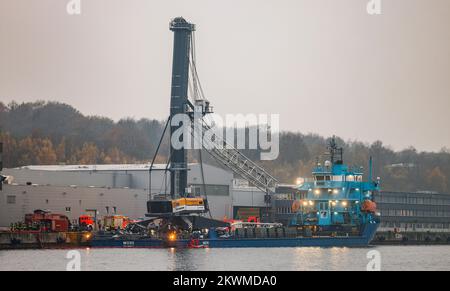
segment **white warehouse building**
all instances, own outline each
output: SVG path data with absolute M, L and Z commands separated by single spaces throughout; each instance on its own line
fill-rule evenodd
M 139 164 L 137 165 L 88 165 L 56 166 L 29 166 L 11 169 L 4 169 L 3 175 L 9 176 L 9 184 L 5 185 L 0 193 L 0 227 L 6 227 L 15 222 L 22 221 L 26 213 L 31 213 L 37 209 L 48 210 L 52 212 L 66 215 L 72 220 L 76 220 L 79 216 L 94 212 L 100 217 L 115 213 L 128 216 L 133 219 L 143 218 L 147 212 L 146 203 L 149 198 L 149 164 Z M 204 195 L 203 189 L 205 189 L 212 215 L 215 219 L 234 218 L 245 219 L 249 216 L 261 216 L 261 210 L 267 207 L 264 201 L 264 193 L 256 188 L 246 186 L 234 179 L 232 172 L 213 166 L 204 164 L 203 168 L 205 188 L 203 188 L 203 182 L 200 164 L 189 164 L 189 185 L 195 195 Z M 166 165 L 155 165 L 152 171 L 151 188 L 152 195 L 164 194 L 170 192 L 170 174 L 166 170 Z

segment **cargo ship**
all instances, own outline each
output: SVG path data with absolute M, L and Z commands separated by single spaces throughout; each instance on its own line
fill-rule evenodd
M 343 149 L 338 147 L 333 137 L 328 148 L 327 159 L 323 163 L 318 163 L 312 173 L 312 178 L 299 181 L 299 185 L 294 189 L 296 198 L 292 206 L 292 219 L 289 224 L 284 226 L 279 223 L 242 222 L 238 221 L 228 222 L 213 220 L 202 215 L 208 208 L 207 202 L 200 198 L 184 198 L 171 201 L 149 201 L 148 206 L 150 219 L 133 225 L 133 229 L 121 233 L 109 234 L 96 234 L 91 242 L 91 247 L 146 248 L 228 248 L 313 247 L 367 247 L 373 239 L 380 222 L 373 196 L 380 191 L 380 180 L 373 181 L 371 172 L 371 159 L 368 180 L 364 181 L 362 168 L 351 168 L 343 163 Z
M 173 59 L 170 113 L 149 169 L 149 200 L 147 204 L 147 219 L 129 226 L 126 230 L 113 233 L 97 233 L 91 242 L 93 247 L 141 247 L 214 248 L 243 247 L 354 246 L 367 246 L 373 238 L 379 225 L 373 196 L 379 189 L 379 182 L 373 182 L 370 174 L 369 181 L 363 182 L 362 169 L 352 169 L 343 163 L 343 149 L 338 148 L 334 137 L 331 141 L 326 161 L 322 164 L 318 163 L 312 174 L 312 180 L 305 180 L 291 191 L 297 196 L 292 206 L 293 210 L 292 221 L 287 225 L 281 225 L 275 221 L 273 213 L 265 216 L 263 223 L 258 221 L 246 222 L 220 221 L 211 218 L 205 187 L 204 197 L 200 197 L 188 186 L 188 149 L 170 144 L 170 155 L 165 171 L 170 173 L 170 192 L 159 195 L 151 194 L 153 164 L 164 139 L 166 131 L 170 131 L 170 140 L 180 140 L 179 132 L 190 133 L 208 154 L 223 166 L 247 181 L 251 185 L 266 193 L 265 200 L 269 210 L 272 198 L 279 186 L 277 179 L 220 137 L 208 138 L 204 135 L 212 129 L 204 117 L 213 112 L 212 107 L 206 98 L 197 73 L 195 55 L 195 25 L 180 17 L 172 20 L 169 27 L 174 34 Z M 192 127 L 182 128 L 183 124 L 178 124 L 170 121 L 181 115 L 191 120 Z M 199 160 L 202 167 L 202 150 L 199 150 Z M 202 169 L 202 184 L 205 186 L 204 175 Z

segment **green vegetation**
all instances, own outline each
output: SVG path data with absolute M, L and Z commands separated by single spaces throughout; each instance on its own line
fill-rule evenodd
M 0 126 L 1 138 L 4 143 L 4 167 L 15 167 L 29 165 L 68 164 L 111 164 L 148 162 L 152 159 L 164 125 L 162 121 L 143 119 L 139 120 L 125 119 L 115 122 L 109 118 L 85 116 L 72 107 L 61 103 L 39 101 L 41 102 L 17 104 L 13 102 L 7 105 L 0 102 Z M 382 179 L 383 189 L 399 191 L 432 191 L 450 194 L 450 150 L 444 149 L 439 153 L 421 152 L 411 148 L 396 152 L 385 146 L 380 141 L 370 144 L 354 141 L 350 142 L 338 141 L 344 146 L 346 162 L 353 165 L 362 165 L 367 169 L 369 156 L 374 157 L 374 174 Z M 261 162 L 264 167 L 281 181 L 287 183 L 293 183 L 297 177 L 308 177 L 317 157 L 322 156 L 326 151 L 327 139 L 318 135 L 284 132 L 280 135 L 280 155 L 277 160 Z M 168 142 L 167 137 L 157 159 L 157 163 L 166 163 L 168 155 Z M 243 151 L 251 158 L 257 160 L 258 151 Z M 210 164 L 215 162 L 205 154 L 203 159 Z M 192 153 L 192 159 L 196 159 L 196 153 Z

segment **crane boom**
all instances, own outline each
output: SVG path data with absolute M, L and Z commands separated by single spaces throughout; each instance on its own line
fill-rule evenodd
M 208 141 L 214 144 L 204 144 L 204 149 L 219 162 L 250 183 L 262 191 L 268 194 L 274 193 L 278 183 L 277 179 L 272 176 L 265 170 L 235 148 L 216 136 L 214 141 Z M 211 128 L 205 123 L 203 123 L 204 130 L 208 130 Z

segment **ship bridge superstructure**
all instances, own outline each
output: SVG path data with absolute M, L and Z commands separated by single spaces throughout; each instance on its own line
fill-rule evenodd
M 372 181 L 372 175 L 370 170 L 368 181 L 364 181 L 364 169 L 361 167 L 350 167 L 343 163 L 343 149 L 337 148 L 335 140 L 333 137 L 329 147 L 328 159 L 322 164 L 318 162 L 312 173 L 312 178 L 306 179 L 299 181 L 298 192 L 293 208 L 295 215 L 292 223 L 298 225 L 308 225 L 325 227 L 348 226 L 356 226 L 374 219 L 376 205 L 373 201 L 374 196 L 379 190 L 379 181 Z

